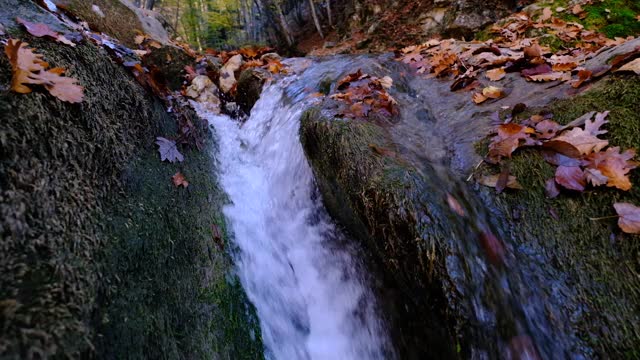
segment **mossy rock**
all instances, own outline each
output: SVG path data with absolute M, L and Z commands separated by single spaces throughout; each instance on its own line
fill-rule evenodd
M 143 64 L 148 67 L 155 67 L 158 71 L 154 73 L 161 74 L 169 90 L 173 91 L 177 91 L 181 90 L 184 82 L 184 67 L 195 65 L 195 59 L 188 54 L 183 49 L 170 45 L 165 45 L 158 49 L 154 48 L 151 49 L 150 53 L 143 57 Z
M 545 198 L 544 182 L 554 176 L 554 167 L 546 163 L 536 150 L 517 151 L 509 163 L 511 171 L 523 186 L 523 190 L 496 195 L 485 188 L 479 190 L 487 200 L 500 210 L 501 215 L 496 217 L 511 234 L 518 246 L 544 254 L 549 262 L 540 272 L 549 277 L 564 274 L 556 280 L 572 289 L 571 299 L 563 299 L 550 287 L 543 289 L 551 303 L 573 316 L 568 326 L 595 352 L 590 356 L 633 359 L 640 357 L 640 279 L 637 275 L 640 264 L 640 238 L 636 235 L 625 234 L 617 227 L 613 202 L 627 202 L 640 205 L 640 175 L 636 169 L 631 172 L 631 179 L 634 186 L 629 192 L 603 187 L 589 189 L 582 193 L 563 191 L 557 199 Z M 533 109 L 529 113 L 545 110 L 552 112 L 555 120 L 564 124 L 590 111 L 610 111 L 609 122 L 605 127 L 609 132 L 601 137 L 608 139 L 611 146 L 640 149 L 640 115 L 636 101 L 640 96 L 640 79 L 636 76 L 617 76 L 598 83 L 590 90 L 575 98 L 558 101 L 544 108 Z M 522 252 L 522 261 L 531 261 Z
M 215 178 L 210 153 L 182 150 L 189 156 L 182 169 L 193 183 L 191 189 L 175 189 L 169 179 L 177 169 L 160 162 L 154 142 L 156 136 L 175 134 L 177 124 L 159 100 L 144 90 L 124 67 L 115 63 L 104 49 L 87 42 L 71 47 L 50 40 L 34 38 L 20 30 L 11 17 L 0 19 L 10 35 L 28 42 L 53 67 L 64 67 L 66 75 L 77 79 L 84 88 L 84 100 L 78 104 L 64 103 L 35 85 L 32 94 L 18 94 L 10 91 L 11 67 L 5 55 L 0 55 L 0 153 L 0 229 L 3 244 L 0 253 L 0 358 L 93 358 L 97 347 L 104 357 L 149 353 L 168 358 L 214 357 L 237 352 L 244 359 L 262 358 L 262 347 L 257 322 L 231 269 L 231 263 L 224 250 L 209 251 L 212 224 L 217 224 L 226 238 L 219 209 L 223 202 Z M 30 2 L 21 2 L 16 6 L 27 19 L 44 19 L 54 28 L 64 26 L 43 10 Z M 202 136 L 209 134 L 206 123 L 192 116 L 192 121 Z M 113 336 L 109 330 L 131 335 L 135 342 Z M 14 4 L 14 0 L 0 0 L 2 7 Z M 145 238 L 155 239 L 155 244 L 143 243 Z

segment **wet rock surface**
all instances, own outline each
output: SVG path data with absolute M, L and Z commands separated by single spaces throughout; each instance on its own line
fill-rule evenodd
M 611 351 L 622 355 L 637 346 L 638 338 L 629 339 L 626 324 L 637 322 L 635 312 L 623 310 L 626 306 L 637 310 L 638 302 L 632 297 L 638 281 L 624 291 L 620 287 L 622 276 L 610 276 L 611 283 L 593 280 L 601 273 L 594 268 L 594 259 L 577 260 L 571 246 L 583 238 L 607 242 L 606 227 L 586 221 L 581 229 L 571 226 L 572 231 L 559 230 L 561 224 L 539 218 L 549 216 L 549 203 L 518 201 L 518 194 L 501 196 L 464 181 L 481 159 L 475 145 L 491 131 L 491 115 L 503 107 L 523 103 L 540 108 L 574 95 L 568 84 L 531 84 L 514 74 L 501 83 L 510 94 L 504 99 L 479 106 L 474 104 L 467 92 L 451 92 L 447 81 L 402 75 L 409 71 L 384 56 L 334 59 L 323 70 L 309 70 L 318 90 L 360 67 L 367 73 L 377 76 L 390 75 L 395 82 L 390 92 L 399 102 L 400 116 L 394 119 L 356 120 L 337 118 L 332 100 L 326 100 L 305 114 L 301 123 L 301 140 L 314 171 L 326 207 L 337 220 L 371 249 L 389 276 L 407 297 L 411 315 L 431 319 L 423 323 L 429 332 L 435 330 L 433 324 L 447 329 L 431 336 L 438 339 L 428 355 L 451 354 L 460 350 L 463 358 L 477 356 L 518 356 L 528 351 L 543 358 L 593 356 Z M 598 250 L 603 262 L 621 258 L 628 263 L 637 249 L 624 247 L 614 252 Z M 586 64 L 595 67 L 628 48 L 619 48 L 604 52 Z M 604 328 L 608 334 L 595 341 L 590 334 Z M 582 262 L 580 277 L 567 263 Z M 610 320 L 600 314 L 603 308 L 617 320 Z M 414 330 L 408 328 L 399 330 L 404 336 Z M 566 250 L 556 250 L 560 242 Z

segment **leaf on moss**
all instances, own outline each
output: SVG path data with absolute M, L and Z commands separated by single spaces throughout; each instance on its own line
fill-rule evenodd
M 42 54 L 36 54 L 30 49 L 26 47 L 27 43 L 23 43 L 21 40 L 10 39 L 5 47 L 5 51 L 11 63 L 13 72 L 11 90 L 18 93 L 26 94 L 33 90 L 26 85 L 42 85 L 54 96 L 63 101 L 74 103 L 78 103 L 82 101 L 83 97 L 83 88 L 76 84 L 77 80 L 73 78 L 61 76 L 64 71 L 64 68 L 55 68 L 48 70 L 49 64 L 42 60 Z
M 640 207 L 634 205 L 629 203 L 615 203 L 614 207 L 616 211 L 619 216 L 618 223 L 619 226 L 624 232 L 634 234 L 640 234 Z
M 177 162 L 175 161 L 181 162 L 184 160 L 184 156 L 178 151 L 175 141 L 167 139 L 163 137 L 157 137 L 156 143 L 159 147 L 158 152 L 159 150 L 160 156 L 162 161 L 166 160 L 172 163 Z
M 187 181 L 185 175 L 180 172 L 178 172 L 172 176 L 172 181 L 174 185 L 174 186 L 178 187 L 181 186 L 185 188 L 187 188 L 189 186 L 189 182 Z
M 585 176 L 583 170 L 578 167 L 574 167 L 560 166 L 556 169 L 555 176 L 555 181 L 560 185 L 568 189 L 579 191 L 583 191 L 586 185 L 586 181 Z
M 628 176 L 629 171 L 637 167 L 637 163 L 631 160 L 635 157 L 635 150 L 629 149 L 622 153 L 620 153 L 620 147 L 612 147 L 603 152 L 593 153 L 587 157 L 588 167 L 599 171 L 601 175 L 605 176 L 607 178 L 606 185 L 609 187 L 614 187 L 626 191 L 630 189 L 632 185 Z

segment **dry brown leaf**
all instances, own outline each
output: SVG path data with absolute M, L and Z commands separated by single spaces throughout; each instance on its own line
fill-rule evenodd
M 618 221 L 618 225 L 624 232 L 632 234 L 640 234 L 640 208 L 632 204 L 628 203 L 615 203 L 614 207 L 619 217 Z
M 560 185 L 568 189 L 579 191 L 583 191 L 585 189 L 586 183 L 585 175 L 582 169 L 578 167 L 558 166 L 555 173 L 555 181 Z
M 41 37 L 48 36 L 55 39 L 57 38 L 59 34 L 48 27 L 48 25 L 41 23 L 32 23 L 25 20 L 17 16 L 16 22 L 24 26 L 27 31 L 32 35 L 37 37 Z
M 495 174 L 493 175 L 488 175 L 480 177 L 477 181 L 479 184 L 490 187 L 496 188 L 501 174 Z M 507 188 L 516 189 L 523 189 L 522 185 L 518 182 L 516 177 L 512 175 L 509 175 L 506 185 Z
M 531 81 L 540 82 L 555 81 L 559 80 L 563 81 L 567 81 L 571 79 L 571 74 L 567 72 L 552 72 L 548 73 L 528 76 L 526 76 L 525 79 Z
M 42 55 L 36 54 L 30 49 L 26 47 L 27 43 L 23 43 L 21 40 L 10 39 L 5 47 L 5 51 L 11 63 L 13 72 L 11 90 L 20 93 L 29 93 L 33 90 L 26 85 L 42 85 L 54 96 L 63 101 L 74 103 L 78 103 L 82 101 L 83 95 L 83 88 L 76 84 L 77 80 L 73 78 L 60 76 L 65 70 L 61 68 L 55 68 L 47 70 L 48 64 L 42 60 Z
M 497 87 L 493 86 L 489 86 L 482 89 L 482 95 L 488 98 L 495 99 L 502 98 L 505 94 L 502 88 Z
M 172 181 L 175 187 L 183 186 L 185 188 L 187 188 L 189 186 L 189 182 L 187 181 L 185 175 L 180 172 L 178 172 L 172 176 Z
M 612 147 L 603 152 L 593 153 L 587 157 L 588 164 L 587 167 L 593 169 L 598 170 L 601 174 L 607 178 L 606 186 L 611 187 L 615 187 L 622 190 L 629 191 L 632 185 L 628 175 L 629 171 L 637 167 L 637 163 L 632 160 L 635 155 L 635 150 L 629 149 L 620 154 L 620 147 Z
M 489 70 L 486 73 L 486 77 L 492 81 L 498 81 L 504 78 L 506 74 L 506 73 L 505 69 L 501 67 L 502 68 L 497 68 Z
M 608 141 L 598 138 L 590 132 L 579 128 L 575 128 L 564 132 L 559 136 L 551 140 L 548 144 L 552 144 L 555 142 L 564 142 L 569 144 L 576 148 L 581 153 L 579 154 L 587 155 L 593 152 L 597 152 L 599 151 L 608 145 Z
M 613 72 L 622 72 L 624 71 L 633 72 L 638 75 L 640 75 L 640 58 L 638 58 L 634 60 L 630 62 L 629 62 L 618 69 Z
M 479 104 L 482 103 L 488 99 L 489 98 L 485 97 L 482 93 L 476 93 L 472 94 L 472 99 L 475 104 Z
M 513 152 L 522 145 L 532 145 L 535 143 L 531 138 L 531 134 L 535 133 L 535 130 L 529 127 L 513 123 L 498 125 L 497 134 L 492 140 L 489 147 L 488 159 L 492 162 L 498 162 L 503 157 L 510 157 Z

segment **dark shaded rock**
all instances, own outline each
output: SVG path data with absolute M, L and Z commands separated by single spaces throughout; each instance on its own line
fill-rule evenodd
M 18 94 L 10 91 L 11 67 L 5 55 L 0 55 L 0 229 L 2 248 L 0 256 L 0 358 L 95 358 L 97 350 L 115 358 L 150 356 L 156 358 L 232 357 L 261 358 L 260 334 L 250 308 L 231 271 L 231 265 L 224 252 L 211 249 L 211 225 L 216 224 L 224 228 L 220 207 L 222 203 L 208 152 L 201 153 L 182 148 L 187 157 L 183 164 L 160 163 L 154 143 L 156 136 L 175 137 L 177 125 L 160 100 L 145 91 L 124 67 L 113 62 L 105 50 L 87 42 L 70 47 L 45 39 L 33 38 L 18 28 L 12 17 L 1 11 L 0 22 L 11 36 L 27 41 L 53 67 L 62 67 L 84 87 L 84 100 L 78 104 L 63 103 L 36 86 L 31 94 Z M 58 20 L 31 2 L 12 0 L 0 0 L 0 9 L 20 9 L 20 16 L 32 21 L 41 19 L 55 29 L 66 29 Z M 192 177 L 190 187 L 182 193 L 172 186 L 170 176 L 180 170 Z M 187 113 L 200 137 L 210 142 L 207 124 Z
M 160 74 L 162 74 L 168 88 L 173 91 L 177 91 L 182 88 L 184 81 L 184 70 L 185 66 L 191 66 L 195 64 L 195 59 L 184 51 L 183 49 L 172 45 L 165 45 L 158 49 L 152 48 L 149 54 L 145 55 L 143 58 L 143 65 L 150 67 L 156 67 Z
M 254 105 L 260 97 L 264 83 L 268 77 L 268 74 L 265 70 L 257 68 L 245 69 L 241 74 L 240 74 L 236 90 L 236 100 L 241 109 L 248 115 Z

